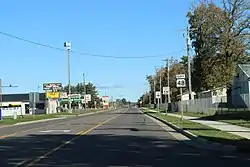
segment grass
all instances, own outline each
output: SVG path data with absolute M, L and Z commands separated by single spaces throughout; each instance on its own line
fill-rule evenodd
M 185 112 L 183 113 L 185 116 L 189 116 L 198 117 L 201 119 L 208 120 L 224 122 L 235 125 L 246 127 L 250 128 L 250 112 L 248 111 L 237 111 L 233 112 L 228 112 L 215 114 L 197 113 L 189 112 Z M 177 114 L 181 114 L 182 113 L 177 113 Z
M 55 114 L 45 115 L 46 114 L 43 114 L 39 115 L 26 115 L 22 117 L 21 118 L 19 115 L 17 119 L 14 119 L 10 117 L 3 118 L 3 119 L 4 120 L 0 121 L 0 125 L 10 125 L 22 122 L 25 122 L 38 120 L 47 119 L 54 118 L 58 118 L 59 116 Z
M 185 120 L 181 121 L 180 118 L 172 116 L 160 114 L 158 113 L 149 113 L 152 115 L 157 116 L 157 117 L 165 120 L 177 126 L 194 134 L 197 136 L 207 140 L 213 142 L 231 145 L 237 145 L 247 141 L 248 143 L 249 144 L 250 144 L 249 140 L 248 140 L 236 135 L 209 127 L 205 125 L 187 120 Z
M 4 120 L 0 121 L 0 125 L 11 125 L 22 122 L 27 122 L 32 121 L 45 119 L 58 118 L 64 116 L 76 115 L 92 112 L 96 112 L 101 110 L 103 109 L 90 109 L 92 110 L 83 111 L 85 110 L 70 113 L 68 112 L 62 112 L 54 114 L 51 114 L 47 115 L 49 114 L 33 115 L 24 115 L 23 117 L 19 116 L 18 117 L 18 118 L 14 120 L 13 117 L 6 117 L 2 119 Z

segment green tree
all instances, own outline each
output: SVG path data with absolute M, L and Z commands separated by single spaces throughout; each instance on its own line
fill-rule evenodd
M 126 98 L 122 98 L 121 101 L 125 106 L 127 103 L 127 102 Z
M 90 94 L 91 96 L 91 100 L 88 104 L 89 107 L 94 107 L 94 104 L 96 100 L 97 106 L 100 106 L 101 100 L 98 96 L 98 92 L 95 85 L 89 82 L 85 85 L 86 89 L 86 94 Z M 71 94 L 79 94 L 84 95 L 84 85 L 81 83 L 79 83 L 74 86 L 75 85 L 71 85 Z M 68 92 L 68 85 L 66 85 L 63 89 L 64 92 Z

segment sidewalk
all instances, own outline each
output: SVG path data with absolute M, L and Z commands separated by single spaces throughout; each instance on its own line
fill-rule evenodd
M 226 123 L 222 122 L 215 121 L 203 120 L 202 120 L 198 117 L 183 116 L 183 119 L 189 120 L 194 122 L 202 124 L 210 127 L 213 128 L 230 133 L 247 139 L 250 139 L 250 128 L 243 127 Z M 169 113 L 167 115 L 181 118 L 181 115 Z

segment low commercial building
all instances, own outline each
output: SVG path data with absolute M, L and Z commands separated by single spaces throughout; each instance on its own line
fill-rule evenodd
M 2 97 L 2 101 L 0 98 L 0 107 L 2 112 L 2 116 L 13 116 L 16 111 L 17 115 L 27 115 L 32 114 L 29 104 L 29 93 L 25 93 L 23 94 L 3 94 Z M 39 93 L 39 101 L 36 105 L 36 108 L 35 113 L 37 114 L 41 114 L 46 113 L 45 106 L 46 99 L 45 94 L 46 93 Z

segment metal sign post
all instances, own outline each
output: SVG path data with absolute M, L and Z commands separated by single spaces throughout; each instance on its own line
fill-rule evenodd
M 167 100 L 167 96 L 170 92 L 170 91 L 169 87 L 163 87 L 163 95 L 165 95 L 165 104 L 166 114 L 168 110 Z
M 186 85 L 185 74 L 179 74 L 177 75 L 176 76 L 176 87 L 179 88 L 180 88 L 180 94 L 181 98 L 180 105 L 181 116 L 181 120 L 183 120 L 183 116 L 182 101 L 182 96 L 183 92 L 182 94 L 182 88 L 185 87 L 186 87 Z
M 160 91 L 156 91 L 155 94 L 156 100 L 157 98 L 158 106 L 158 112 L 160 109 L 160 104 L 159 104 L 161 96 L 161 92 Z

